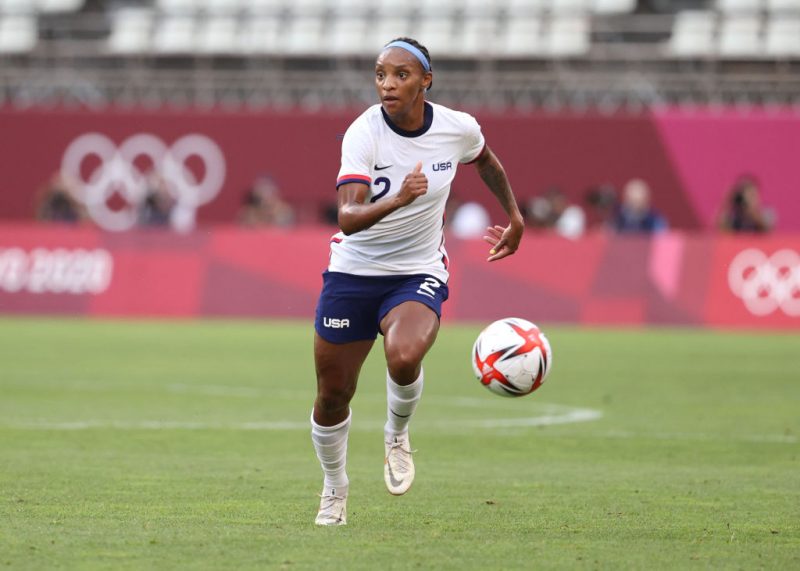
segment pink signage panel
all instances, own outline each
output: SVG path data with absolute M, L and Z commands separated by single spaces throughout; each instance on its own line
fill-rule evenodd
M 444 320 L 490 321 L 505 316 L 519 316 L 539 322 L 615 325 L 644 325 L 651 324 L 800 330 L 800 234 L 788 234 L 761 238 L 717 237 L 696 234 L 670 233 L 652 238 L 627 238 L 598 233 L 577 241 L 528 233 L 518 254 L 496 263 L 486 263 L 487 247 L 482 241 L 447 240 L 451 263 L 450 297 L 444 308 Z M 0 315 L 48 315 L 166 317 L 238 316 L 243 317 L 296 317 L 311 321 L 327 261 L 330 227 L 308 227 L 296 232 L 273 230 L 250 231 L 228 226 L 182 236 L 166 231 L 134 231 L 122 234 L 79 228 L 10 224 L 0 225 Z
M 335 202 L 334 183 L 339 166 L 341 138 L 348 125 L 362 110 L 311 113 L 297 112 L 227 112 L 219 110 L 111 110 L 103 112 L 34 109 L 21 111 L 0 108 L 0 221 L 32 221 L 42 189 L 56 173 L 76 181 L 78 198 L 85 203 L 94 224 L 110 231 L 130 230 L 136 223 L 136 205 L 150 172 L 155 169 L 181 207 L 181 221 L 202 226 L 235 223 L 245 190 L 261 175 L 270 175 L 296 210 L 299 223 L 318 223 L 324 207 Z M 691 231 L 712 228 L 716 214 L 734 180 L 741 174 L 753 174 L 762 181 L 763 201 L 777 212 L 777 230 L 800 232 L 800 212 L 795 197 L 800 189 L 800 116 L 787 112 L 741 114 L 735 110 L 691 112 L 662 111 L 655 114 L 598 116 L 565 113 L 512 115 L 484 113 L 477 116 L 490 147 L 497 153 L 509 175 L 517 197 L 523 202 L 556 185 L 574 202 L 586 206 L 587 190 L 605 182 L 620 188 L 631 178 L 643 178 L 652 187 L 654 205 L 665 214 L 672 229 Z M 482 202 L 498 222 L 504 215 L 471 166 L 461 166 L 453 187 L 455 197 Z M 598 218 L 587 208 L 590 220 Z

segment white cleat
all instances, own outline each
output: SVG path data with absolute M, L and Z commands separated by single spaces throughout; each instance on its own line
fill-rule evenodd
M 391 442 L 385 442 L 384 478 L 388 491 L 394 495 L 401 495 L 406 493 L 413 482 L 415 474 L 415 469 L 412 456 L 412 452 L 407 434 L 394 437 Z
M 324 490 L 321 496 L 320 508 L 315 520 L 315 525 L 328 526 L 346 525 L 346 506 L 348 491 L 348 487 L 336 489 L 332 488 Z

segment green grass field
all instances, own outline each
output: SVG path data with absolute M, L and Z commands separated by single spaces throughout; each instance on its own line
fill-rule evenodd
M 310 324 L 278 322 L 140 322 L 0 319 L 0 569 L 541 569 L 800 569 L 800 344 L 797 336 L 673 330 L 611 330 L 546 327 L 554 352 L 554 368 L 548 381 L 534 396 L 511 400 L 492 395 L 473 380 L 468 355 L 479 326 L 445 324 L 426 364 L 426 394 L 411 427 L 418 477 L 406 497 L 391 497 L 382 485 L 384 370 L 378 345 L 365 367 L 354 408 L 349 457 L 351 487 L 346 528 L 316 528 L 313 524 L 322 479 L 307 427 L 314 390 Z

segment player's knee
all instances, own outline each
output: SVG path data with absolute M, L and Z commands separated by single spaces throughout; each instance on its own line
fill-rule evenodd
M 390 375 L 395 381 L 402 382 L 412 382 L 416 379 L 424 353 L 416 344 L 402 344 L 388 348 L 386 355 L 387 361 L 387 366 Z
M 353 396 L 353 390 L 339 387 L 327 387 L 319 390 L 316 401 L 315 407 L 325 414 L 335 414 L 347 409 Z

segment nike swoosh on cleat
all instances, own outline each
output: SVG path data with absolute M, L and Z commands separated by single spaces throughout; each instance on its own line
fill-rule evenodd
M 374 170 L 378 171 L 383 170 L 384 170 L 394 165 L 391 165 L 383 166 L 379 167 L 378 165 L 374 165 Z
M 399 480 L 395 479 L 391 466 L 390 461 L 389 463 L 387 458 L 387 465 L 389 473 L 389 476 L 390 482 L 393 487 L 398 487 L 404 482 L 404 478 L 403 480 Z

